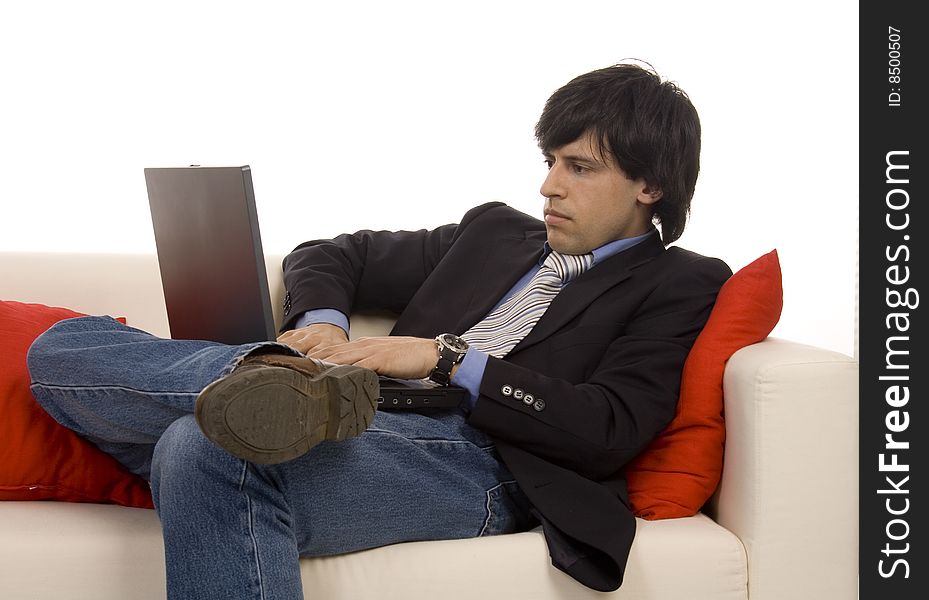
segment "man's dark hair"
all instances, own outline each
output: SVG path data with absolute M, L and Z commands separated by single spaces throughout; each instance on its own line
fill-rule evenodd
M 700 124 L 697 112 L 685 92 L 670 82 L 663 82 L 655 72 L 633 64 L 618 64 L 579 76 L 560 88 L 548 99 L 535 129 L 536 137 L 543 152 L 550 152 L 575 141 L 590 130 L 599 142 L 599 149 L 606 160 L 611 155 L 625 174 L 632 179 L 643 178 L 649 187 L 661 191 L 662 196 L 653 206 L 653 217 L 661 224 L 662 238 L 665 245 L 677 240 L 683 232 L 689 212 L 699 170 L 700 138 Z

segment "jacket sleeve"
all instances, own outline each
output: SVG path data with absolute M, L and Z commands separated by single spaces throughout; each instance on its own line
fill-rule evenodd
M 719 289 L 732 272 L 722 261 L 702 257 L 658 284 L 626 324 L 623 333 L 610 342 L 604 355 L 587 379 L 577 384 L 550 377 L 519 365 L 517 360 L 489 359 L 481 385 L 479 398 L 470 416 L 470 423 L 497 438 L 591 479 L 601 480 L 616 472 L 647 445 L 673 419 L 679 394 L 681 373 L 690 348 L 708 318 Z M 534 402 L 530 405 L 514 397 L 516 389 L 532 394 Z
M 341 235 L 331 240 L 319 240 L 303 243 L 284 258 L 283 275 L 285 290 L 285 314 L 281 331 L 292 329 L 297 318 L 308 310 L 323 308 L 336 309 L 349 316 L 354 310 L 379 309 L 400 313 L 458 237 L 474 219 L 500 203 L 489 203 L 473 209 L 464 216 L 460 224 L 445 225 L 432 230 L 390 232 L 365 230 L 352 234 Z

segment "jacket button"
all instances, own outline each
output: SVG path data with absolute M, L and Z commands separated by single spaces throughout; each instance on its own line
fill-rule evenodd
M 283 310 L 284 310 L 284 316 L 288 316 L 291 311 L 292 306 L 291 295 L 289 291 L 285 295 Z
M 531 394 L 525 394 L 523 400 L 523 402 L 527 405 L 531 405 L 534 403 L 535 399 L 533 395 Z
M 517 400 L 521 400 L 523 398 L 524 394 L 523 390 L 519 389 L 515 389 L 513 393 L 513 398 Z
M 513 393 L 513 388 L 509 385 L 503 385 L 501 389 L 501 393 L 505 396 L 508 397 L 512 395 Z
M 540 412 L 544 410 L 546 405 L 543 399 L 539 398 L 534 402 L 533 406 L 534 410 Z

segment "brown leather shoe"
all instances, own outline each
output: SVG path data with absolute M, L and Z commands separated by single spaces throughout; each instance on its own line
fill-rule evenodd
M 255 463 L 274 464 L 297 458 L 324 440 L 341 440 L 360 435 L 373 420 L 379 394 L 378 378 L 375 372 L 361 367 L 330 364 L 308 358 L 278 354 L 260 354 L 248 357 L 230 373 L 205 387 L 197 398 L 195 412 L 196 418 L 205 435 L 216 444 L 235 456 Z

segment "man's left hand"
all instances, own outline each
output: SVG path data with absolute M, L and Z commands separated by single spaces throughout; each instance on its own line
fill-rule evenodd
M 363 338 L 345 343 L 329 346 L 310 353 L 309 357 L 340 364 L 350 364 L 370 369 L 384 376 L 406 379 L 415 379 L 427 377 L 436 365 L 439 357 L 436 343 L 433 339 L 399 336 L 384 336 Z

